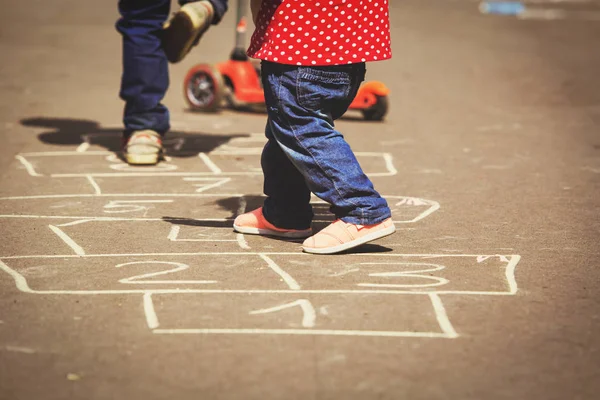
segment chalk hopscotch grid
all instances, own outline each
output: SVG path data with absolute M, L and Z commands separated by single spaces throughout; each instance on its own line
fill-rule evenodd
M 518 255 L 509 256 L 506 271 L 508 290 L 504 292 L 392 290 L 372 289 L 344 290 L 303 290 L 292 276 L 278 266 L 269 256 L 278 255 L 298 256 L 298 253 L 267 253 L 263 252 L 227 253 L 222 252 L 196 253 L 88 254 L 59 227 L 97 221 L 150 221 L 163 220 L 155 218 L 79 217 L 31 215 L 0 215 L 0 218 L 20 218 L 72 220 L 72 222 L 47 226 L 72 249 L 75 254 L 61 255 L 21 256 L 0 257 L 0 268 L 14 279 L 17 288 L 24 293 L 48 295 L 55 294 L 89 295 L 108 294 L 142 294 L 144 311 L 148 327 L 156 334 L 250 334 L 305 335 L 368 336 L 393 337 L 455 338 L 459 336 L 450 322 L 440 297 L 441 294 L 515 295 L 518 290 L 514 276 L 515 268 L 520 259 Z M 440 332 L 423 332 L 348 330 L 290 329 L 160 329 L 152 298 L 153 294 L 178 294 L 182 293 L 224 294 L 231 293 L 243 293 L 284 294 L 288 293 L 325 294 L 347 294 L 416 295 L 427 296 L 430 300 L 440 328 Z M 234 255 L 259 256 L 288 285 L 288 289 L 252 290 L 169 289 L 90 290 L 35 290 L 30 287 L 25 277 L 7 265 L 3 260 L 50 258 L 144 257 L 173 256 Z M 149 176 L 176 176 L 192 182 L 212 177 L 257 175 L 261 172 L 225 172 L 205 153 L 198 153 L 199 158 L 211 172 L 173 172 L 178 166 L 171 165 L 144 173 L 126 170 L 130 167 L 125 164 L 113 164 L 114 173 L 50 174 L 50 178 L 85 178 L 93 190 L 93 194 L 14 196 L 4 197 L 0 200 L 18 200 L 47 198 L 98 197 L 197 197 L 236 196 L 240 198 L 240 213 L 246 208 L 243 194 L 220 194 L 216 195 L 203 193 L 166 194 L 152 193 L 130 194 L 104 194 L 95 178 Z M 107 161 L 117 162 L 115 154 L 108 151 L 89 151 L 90 141 L 87 136 L 76 151 L 64 151 L 21 153 L 15 157 L 31 177 L 43 177 L 34 166 L 33 157 L 57 157 L 91 155 L 107 156 Z M 427 200 L 400 196 L 387 196 L 399 199 L 399 204 L 428 205 L 428 209 L 412 220 L 402 223 L 413 223 L 424 218 L 439 209 L 439 203 Z M 357 156 L 372 157 L 382 157 L 387 171 L 370 173 L 371 176 L 392 176 L 397 174 L 391 153 L 356 152 Z M 256 154 L 260 148 L 244 149 L 226 145 L 212 153 L 222 155 Z M 461 255 L 386 254 L 382 256 L 409 257 L 491 257 L 497 256 Z M 168 237 L 170 241 L 185 240 L 178 239 L 179 227 L 174 225 Z M 250 249 L 242 234 L 236 238 L 242 250 Z M 213 183 L 211 189 L 231 180 L 230 178 Z M 230 221 L 226 219 L 203 219 L 202 221 Z
M 288 289 L 270 290 L 224 290 L 202 289 L 151 289 L 129 290 L 93 290 L 89 291 L 71 290 L 35 290 L 30 288 L 25 277 L 9 267 L 2 260 L 15 259 L 7 257 L 0 259 L 0 267 L 13 278 L 18 289 L 25 293 L 50 295 L 55 294 L 88 295 L 111 294 L 143 294 L 143 306 L 148 326 L 155 334 L 247 334 L 357 336 L 402 337 L 437 338 L 444 338 L 453 339 L 459 336 L 450 321 L 443 305 L 440 295 L 458 294 L 483 295 L 515 295 L 518 290 L 514 276 L 516 267 L 521 257 L 517 255 L 510 256 L 486 255 L 441 255 L 437 254 L 385 255 L 389 257 L 413 257 L 428 258 L 451 257 L 475 257 L 479 262 L 491 257 L 504 257 L 508 262 L 506 266 L 505 275 L 508 286 L 507 291 L 503 292 L 448 291 L 410 290 L 319 290 L 301 289 L 298 283 L 269 257 L 271 255 L 298 256 L 298 253 L 252 253 L 246 255 L 253 255 L 262 258 L 273 271 L 288 285 Z M 159 328 L 158 318 L 154 310 L 152 299 L 152 294 L 186 294 L 189 293 L 216 294 L 358 294 L 399 295 L 420 295 L 429 297 L 441 332 L 385 331 L 372 331 L 305 329 L 171 329 Z M 82 257 L 118 257 L 133 256 L 120 254 L 118 255 L 86 255 Z M 187 255 L 215 255 L 215 253 L 183 253 Z M 156 256 L 156 254 L 135 254 L 135 256 Z M 239 253 L 225 253 L 225 255 L 233 255 Z M 43 256 L 29 258 L 39 258 Z

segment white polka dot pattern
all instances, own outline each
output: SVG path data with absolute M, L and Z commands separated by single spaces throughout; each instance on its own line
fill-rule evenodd
M 389 11 L 388 0 L 263 0 L 248 52 L 249 57 L 285 64 L 311 66 L 336 65 L 383 60 L 391 58 Z

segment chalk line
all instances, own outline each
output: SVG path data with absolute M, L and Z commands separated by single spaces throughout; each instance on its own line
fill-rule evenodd
M 26 156 L 41 157 L 64 156 L 79 156 L 100 155 L 114 155 L 114 153 L 109 151 L 88 151 L 84 152 L 70 151 L 46 151 L 44 152 L 32 152 L 20 153 L 21 155 Z
M 179 239 L 178 237 L 180 230 L 180 225 L 174 225 L 168 235 L 168 240 L 178 242 L 236 242 L 240 242 L 236 239 Z
M 94 189 L 96 195 L 98 195 L 102 194 L 101 190 L 99 186 L 93 177 L 89 175 L 87 175 L 86 178 L 90 184 L 91 184 Z
M 389 153 L 384 153 L 383 155 L 386 167 L 391 175 L 397 175 L 398 171 L 397 170 L 393 164 L 393 158 L 391 154 Z
M 172 172 L 167 171 L 163 172 L 119 172 L 109 173 L 105 172 L 91 173 L 61 173 L 51 174 L 50 177 L 61 178 L 66 178 L 83 177 L 88 174 L 97 177 L 119 178 L 126 177 L 166 177 L 164 176 L 177 177 L 186 176 L 213 177 L 217 175 L 221 175 L 221 172 L 218 173 L 214 172 Z M 222 175 L 233 176 L 258 176 L 263 174 L 260 170 L 256 172 L 228 172 Z M 131 170 L 137 169 L 132 167 Z
M 82 153 L 86 152 L 89 148 L 90 147 L 90 143 L 86 141 L 85 141 L 79 145 L 76 150 L 76 152 Z
M 9 267 L 3 262 L 0 259 L 0 269 L 4 271 L 14 279 L 17 289 L 25 293 L 36 293 L 29 286 L 24 276 Z
M 199 189 L 196 189 L 196 193 L 200 193 L 213 188 L 221 186 L 231 181 L 232 178 L 229 177 L 225 178 L 219 178 L 197 177 L 183 177 L 184 181 L 200 181 L 204 180 L 215 181 L 214 183 L 210 184 L 194 184 Z
M 58 227 L 72 226 L 81 224 L 86 223 L 92 221 L 88 219 L 81 219 L 83 220 L 78 220 L 62 224 L 60 224 L 54 225 Z
M 232 220 L 228 218 L 192 219 L 194 218 L 163 218 L 129 217 L 107 217 L 103 216 L 99 217 L 93 216 L 71 216 L 49 215 L 0 215 L 0 218 L 33 219 L 68 219 L 81 220 L 81 223 L 91 221 L 100 221 L 104 222 L 109 221 L 165 221 L 169 222 L 178 221 L 203 222 L 227 222 Z M 76 225 L 76 221 L 68 225 Z M 68 226 L 66 223 L 61 226 Z
M 254 335 L 260 334 L 263 335 L 312 335 L 335 336 L 382 337 L 401 337 L 424 338 L 452 338 L 443 333 L 433 332 L 394 331 L 384 331 L 336 330 L 296 329 L 156 329 L 152 331 L 155 334 L 231 334 Z
M 453 327 L 448 317 L 444 306 L 438 294 L 430 293 L 429 296 L 436 314 L 436 318 L 441 328 L 445 335 L 449 338 L 457 338 L 458 334 Z
M 43 175 L 36 172 L 35 169 L 32 164 L 25 159 L 25 158 L 20 155 L 15 156 L 15 157 L 26 169 L 30 176 L 38 177 L 43 176 Z
M 147 324 L 150 329 L 155 329 L 159 327 L 159 323 L 158 318 L 155 311 L 153 302 L 152 297 L 152 293 L 145 293 L 143 297 L 143 302 L 146 319 Z
M 233 252 L 194 252 L 184 253 L 180 252 L 152 253 L 136 253 L 92 254 L 86 254 L 86 257 L 122 257 L 145 256 L 151 257 L 162 256 L 216 256 L 243 255 L 270 256 L 274 255 L 306 257 L 314 258 L 315 256 L 307 253 L 299 252 Z M 379 253 L 347 253 L 342 257 L 381 257 L 385 258 L 392 257 L 403 257 L 434 258 L 477 257 L 482 254 L 401 254 Z M 77 256 L 69 255 L 28 255 L 20 256 L 0 256 L 0 259 L 43 258 L 67 258 L 71 257 L 75 258 Z M 509 257 L 520 257 L 517 255 L 512 255 Z
M 414 223 L 419 221 L 425 218 L 440 209 L 441 205 L 437 202 L 429 200 L 425 200 L 430 206 L 430 208 L 420 214 L 416 217 L 411 220 L 403 221 L 395 221 L 393 222 L 397 224 L 404 223 Z M 420 199 L 423 200 L 425 199 Z
M 188 176 L 213 176 L 217 175 L 232 176 L 262 176 L 263 172 L 259 169 L 253 172 L 223 172 L 215 165 L 213 168 L 219 169 L 212 172 L 171 172 L 167 171 L 163 172 L 122 172 L 108 173 L 104 172 L 90 173 L 60 173 L 50 174 L 50 177 L 57 178 L 65 178 L 84 177 L 89 174 L 95 177 L 108 177 L 112 178 L 125 177 L 141 177 Z M 366 172 L 370 176 L 392 176 L 396 174 L 388 171 L 386 172 Z M 119 168 L 126 168 L 128 164 L 118 164 Z
M 53 225 L 49 225 L 49 228 L 63 240 L 78 256 L 82 256 L 85 255 L 85 252 L 82 247 L 81 247 L 72 239 L 64 232 L 59 228 L 58 227 Z
M 0 197 L 0 200 L 17 200 L 40 199 L 76 198 L 105 197 L 193 197 L 238 197 L 243 196 L 243 194 L 235 193 L 221 193 L 215 194 L 193 193 L 113 193 L 109 194 L 72 194 L 50 195 L 15 196 Z
M 518 287 L 515 274 L 516 267 L 522 257 L 519 255 L 512 255 L 508 264 L 505 271 L 505 275 L 509 286 L 509 293 L 514 294 L 518 293 Z
M 189 269 L 189 265 L 184 263 L 160 261 L 151 260 L 149 261 L 136 261 L 119 264 L 114 267 L 119 268 L 130 265 L 137 265 L 160 264 L 175 265 L 175 268 L 156 272 L 142 274 L 126 278 L 120 279 L 118 283 L 129 284 L 213 284 L 219 282 L 215 280 L 146 280 L 144 279 L 167 275 L 183 271 Z
M 168 240 L 173 241 L 177 241 L 177 238 L 180 231 L 180 226 L 176 225 L 175 225 L 173 226 L 172 226 L 171 230 L 168 235 Z
M 248 244 L 245 238 L 244 234 L 240 233 L 239 232 L 236 236 L 237 241 L 241 249 L 248 250 L 251 248 Z
M 201 158 L 208 168 L 215 174 L 221 174 L 222 170 L 212 161 L 206 153 L 202 152 L 198 154 L 199 158 Z
M 291 290 L 300 290 L 300 285 L 296 282 L 292 276 L 282 269 L 270 258 L 263 253 L 258 253 L 261 258 L 266 261 L 269 267 L 281 277 Z
M 469 295 L 492 296 L 512 296 L 514 295 L 506 292 L 460 291 L 438 291 L 434 292 L 430 291 L 384 290 L 335 290 L 303 289 L 299 290 L 285 289 L 186 289 L 177 288 L 171 289 L 138 289 L 76 290 L 36 290 L 29 288 L 29 290 L 23 292 L 42 295 L 90 295 L 94 296 L 101 295 L 124 295 L 128 294 L 137 295 L 146 293 L 161 294 L 205 294 L 210 295 L 253 294 L 283 294 L 287 295 L 292 294 L 339 295 L 428 295 L 432 294 L 441 295 Z
M 6 351 L 13 352 L 23 353 L 28 354 L 34 354 L 36 351 L 33 349 L 25 347 L 19 346 L 6 345 L 5 347 Z
M 367 263 L 363 262 L 358 265 L 378 265 L 411 266 L 417 267 L 421 266 L 430 268 L 411 269 L 404 271 L 399 271 L 377 272 L 367 274 L 371 277 L 400 278 L 417 278 L 426 281 L 433 281 L 432 283 L 412 284 L 376 283 L 358 283 L 357 286 L 364 287 L 395 288 L 421 288 L 442 286 L 448 284 L 450 281 L 444 278 L 425 273 L 435 272 L 443 270 L 447 267 L 438 264 L 415 262 L 383 262 Z
M 302 308 L 303 314 L 302 326 L 305 328 L 311 328 L 315 326 L 316 322 L 316 312 L 312 304 L 309 300 L 303 299 L 299 299 L 292 302 L 269 308 L 251 311 L 250 313 L 251 315 L 264 314 L 280 311 L 285 309 L 294 307 L 298 306 Z

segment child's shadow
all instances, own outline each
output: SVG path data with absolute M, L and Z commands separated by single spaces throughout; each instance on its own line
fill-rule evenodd
M 81 145 L 86 144 L 102 146 L 109 151 L 119 153 L 122 145 L 122 129 L 110 128 L 104 128 L 96 121 L 79 119 L 34 117 L 24 119 L 20 121 L 23 126 L 49 129 L 38 135 L 39 140 L 44 143 L 55 145 Z M 163 141 L 167 155 L 181 158 L 197 156 L 201 152 L 208 153 L 235 138 L 250 136 L 246 134 L 220 135 L 197 133 L 190 133 L 178 131 L 169 131 Z

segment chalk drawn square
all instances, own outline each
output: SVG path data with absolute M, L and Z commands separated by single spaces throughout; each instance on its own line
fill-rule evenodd
M 19 155 L 23 163 L 28 163 L 31 167 L 30 172 L 40 176 L 63 177 L 80 177 L 88 174 L 103 173 L 115 173 L 127 168 L 127 164 L 119 159 L 114 153 L 105 151 L 97 151 L 81 153 L 74 151 L 59 151 L 55 152 L 41 152 L 23 153 Z M 174 169 L 166 164 L 162 167 L 150 167 L 149 172 L 163 172 Z
M 0 218 L 0 230 L 2 233 L 2 239 L 0 242 L 0 257 L 38 256 L 71 255 L 75 252 L 59 237 L 49 228 L 49 222 L 34 218 L 30 219 L 14 218 Z
M 260 153 L 248 152 L 237 153 L 215 151 L 211 153 L 199 153 L 193 157 L 177 158 L 168 156 L 157 165 L 146 167 L 142 170 L 136 166 L 131 166 L 122 160 L 114 153 L 107 151 L 50 151 L 46 152 L 36 152 L 22 153 L 15 156 L 31 176 L 76 177 L 91 175 L 95 177 L 104 176 L 112 176 L 169 175 L 177 175 L 183 173 L 195 173 L 201 175 L 239 175 L 243 176 L 262 175 L 260 164 Z M 391 176 L 397 173 L 389 154 L 381 153 L 355 152 L 356 156 L 367 173 L 372 176 Z
M 189 220 L 174 216 L 166 216 L 161 218 L 148 218 L 116 220 L 80 220 L 53 225 L 43 226 L 44 222 L 39 223 L 42 230 L 52 229 L 64 243 L 61 247 L 65 249 L 63 254 L 92 255 L 103 255 L 140 254 L 155 253 L 164 254 L 234 252 L 242 252 L 237 237 L 231 226 L 233 221 L 226 219 Z M 192 232 L 187 239 L 179 234 L 182 228 L 186 231 Z M 127 238 L 144 238 L 143 241 L 132 241 Z M 95 240 L 102 236 L 105 240 Z
M 164 334 L 248 334 L 313 335 L 378 336 L 403 337 L 455 337 L 456 334 L 438 297 L 433 300 L 429 296 L 405 294 L 383 296 L 370 294 L 355 295 L 349 294 L 317 295 L 306 295 L 301 292 L 296 294 L 185 294 L 181 295 L 163 294 L 152 294 L 151 314 L 154 332 Z
M 355 254 L 337 255 L 335 259 L 314 257 L 299 255 L 270 255 L 271 260 L 292 277 L 303 290 L 335 290 L 397 292 L 414 292 L 448 294 L 474 294 L 507 295 L 516 293 L 515 269 L 520 259 L 518 255 L 426 255 L 381 254 Z
M 220 195 L 224 197 L 230 194 L 234 194 L 239 192 L 237 186 L 235 177 L 207 175 L 198 175 L 181 173 L 176 175 L 160 175 L 154 176 L 150 174 L 146 174 L 137 176 L 132 174 L 93 177 L 102 195 L 116 195 L 120 194 L 131 195 L 137 195 L 140 197 L 163 197 L 171 195 L 178 196 L 196 196 L 201 197 L 207 195 Z
M 146 256 L 142 255 L 94 257 L 45 257 L 6 259 L 0 260 L 0 268 L 15 278 L 19 287 L 25 292 L 41 294 L 130 294 L 151 292 L 162 293 L 209 292 L 238 292 L 280 290 L 287 290 L 288 286 L 282 280 L 281 276 L 267 265 L 258 256 L 252 255 L 246 257 L 203 254 L 205 255 L 160 255 Z

